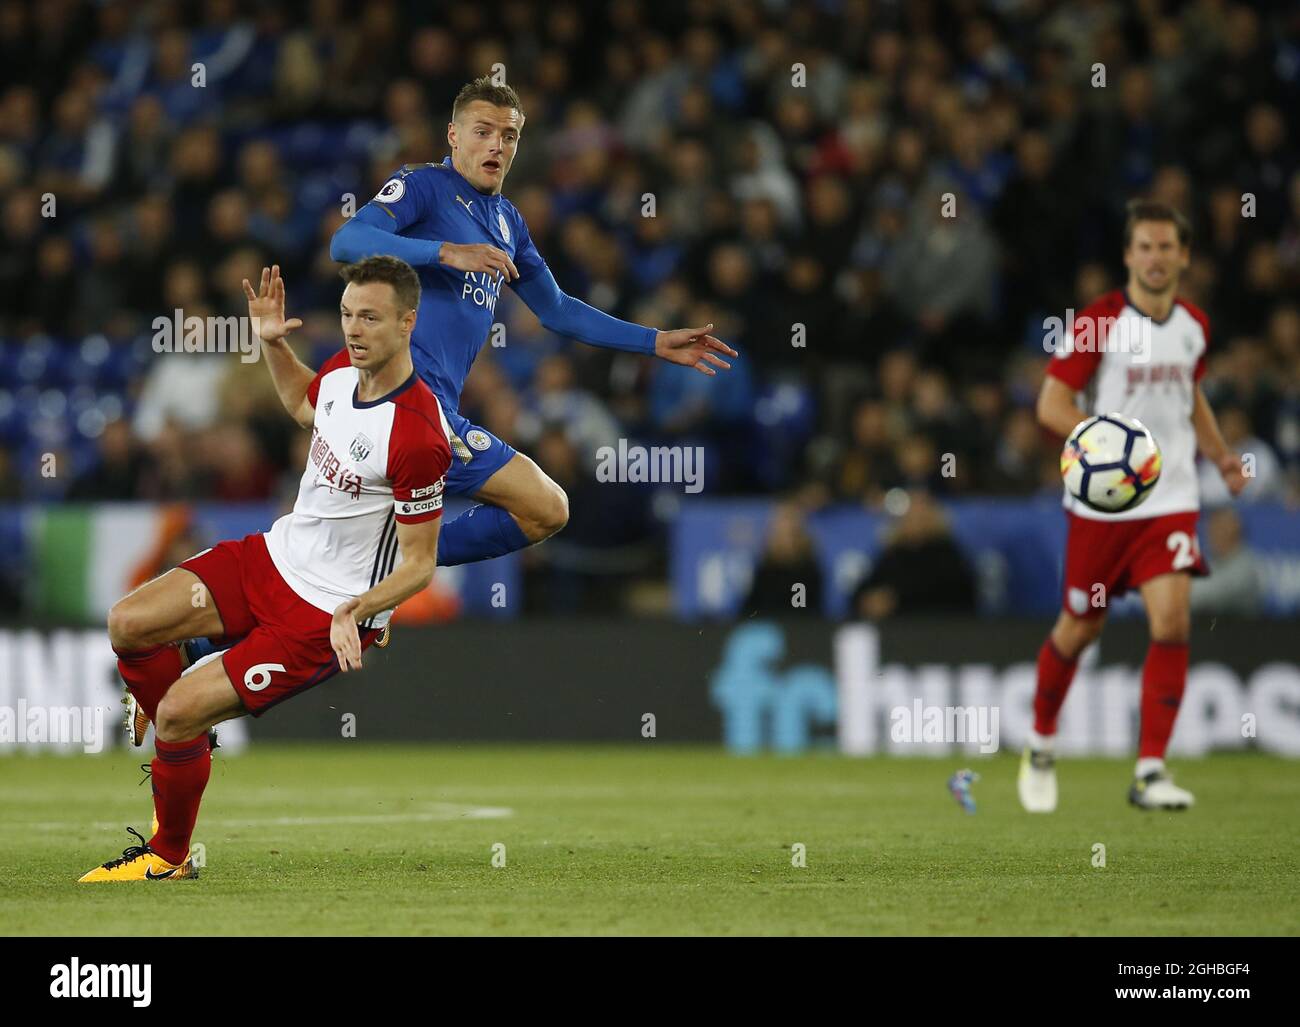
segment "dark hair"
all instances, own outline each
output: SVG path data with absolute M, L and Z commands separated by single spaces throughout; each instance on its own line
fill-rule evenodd
M 339 273 L 348 284 L 366 284 L 376 282 L 389 284 L 393 289 L 396 297 L 399 313 L 418 308 L 421 294 L 421 288 L 419 278 L 413 267 L 402 260 L 391 256 L 375 255 L 345 266 Z
M 1187 219 L 1180 211 L 1168 204 L 1159 201 L 1143 199 L 1135 199 L 1128 202 L 1126 209 L 1126 219 L 1123 238 L 1126 251 L 1131 244 L 1134 227 L 1139 221 L 1160 221 L 1172 223 L 1176 226 L 1179 243 L 1185 248 L 1191 244 L 1191 226 Z
M 507 85 L 498 85 L 494 83 L 491 76 L 484 75 L 464 85 L 456 96 L 452 111 L 452 121 L 456 120 L 463 108 L 472 102 L 482 100 L 499 107 L 512 108 L 519 112 L 521 122 L 525 116 L 517 91 Z

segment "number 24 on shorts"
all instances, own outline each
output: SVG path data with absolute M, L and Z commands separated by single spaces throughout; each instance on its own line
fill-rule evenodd
M 1182 531 L 1174 531 L 1167 537 L 1166 548 L 1175 552 L 1172 566 L 1174 570 L 1182 570 L 1196 565 L 1199 552 L 1199 545 L 1196 536 Z

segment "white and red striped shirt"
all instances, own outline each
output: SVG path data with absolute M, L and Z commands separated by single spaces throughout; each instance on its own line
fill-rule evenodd
M 1179 298 L 1166 319 L 1158 322 L 1137 311 L 1122 288 L 1105 294 L 1076 316 L 1063 346 L 1049 364 L 1046 372 L 1086 395 L 1084 408 L 1092 413 L 1119 412 L 1139 420 L 1149 429 L 1162 453 L 1161 478 L 1142 506 L 1118 514 L 1101 513 L 1085 506 L 1065 491 L 1065 507 L 1079 516 L 1099 520 L 1135 520 L 1200 509 L 1196 468 L 1197 441 L 1192 421 L 1197 384 L 1203 375 L 1210 336 L 1209 320 L 1200 309 Z
M 363 402 L 357 400 L 359 372 L 351 366 L 346 349 L 328 359 L 308 388 L 308 399 L 315 408 L 311 445 L 293 511 L 279 518 L 265 537 L 271 558 L 283 578 L 298 595 L 317 608 L 332 613 L 341 603 L 366 591 L 392 572 L 401 559 L 395 523 L 420 523 L 441 517 L 445 477 L 451 461 L 449 427 L 438 400 L 414 372 L 406 382 L 382 398 Z M 392 614 L 386 610 L 367 621 L 365 627 L 382 628 Z

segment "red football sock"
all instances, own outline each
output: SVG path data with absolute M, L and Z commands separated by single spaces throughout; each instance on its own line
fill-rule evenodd
M 1037 684 L 1034 702 L 1034 731 L 1041 735 L 1055 735 L 1057 728 L 1057 717 L 1066 697 L 1077 667 L 1077 660 L 1068 660 L 1056 649 L 1049 636 L 1044 642 L 1038 654 L 1037 673 Z
M 1143 668 L 1141 702 L 1139 758 L 1163 758 L 1180 706 L 1186 683 L 1189 659 L 1189 647 L 1187 643 L 1174 643 L 1154 641 L 1150 643 Z
M 155 741 L 156 755 L 151 765 L 151 772 L 156 814 L 159 822 L 158 830 L 149 843 L 152 848 L 171 863 L 179 865 L 187 856 L 202 796 L 211 773 L 211 759 L 207 731 L 190 740 L 179 742 Z
M 182 670 L 180 648 L 172 643 L 151 648 L 131 651 L 114 649 L 118 656 L 118 668 L 123 679 L 151 721 L 155 721 L 157 708 L 163 696 L 170 686 L 181 677 Z

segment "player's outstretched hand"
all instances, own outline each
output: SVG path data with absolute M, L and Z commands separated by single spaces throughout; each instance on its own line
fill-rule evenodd
M 1219 460 L 1218 466 L 1222 477 L 1231 495 L 1235 497 L 1240 494 L 1247 484 L 1247 480 L 1242 469 L 1241 460 L 1236 454 L 1228 453 Z
M 517 280 L 520 276 L 509 255 L 497 247 L 487 244 L 458 244 L 443 242 L 440 247 L 439 263 L 463 271 L 478 273 L 493 273 L 509 281 Z
M 707 375 L 716 375 L 714 368 L 729 369 L 731 365 L 715 354 L 719 353 L 738 358 L 738 352 L 708 333 L 715 326 L 711 323 L 701 328 L 657 332 L 655 343 L 655 354 L 663 359 L 685 366 L 690 366 Z
M 296 318 L 286 320 L 284 315 L 285 305 L 285 289 L 278 264 L 269 268 L 263 267 L 259 290 L 255 293 L 249 281 L 243 279 L 243 288 L 249 303 L 249 315 L 255 330 L 263 341 L 269 343 L 277 342 L 293 331 L 302 326 L 303 322 Z
M 336 655 L 340 669 L 344 673 L 352 669 L 362 669 L 361 648 L 357 625 L 353 612 L 359 604 L 359 599 L 353 598 L 340 605 L 333 613 L 330 630 L 331 646 Z

